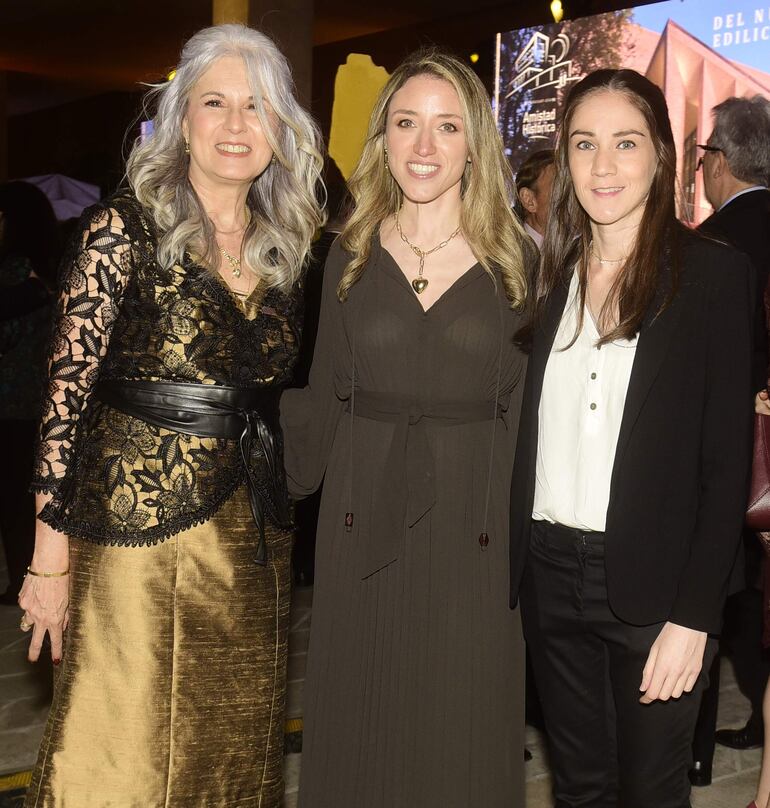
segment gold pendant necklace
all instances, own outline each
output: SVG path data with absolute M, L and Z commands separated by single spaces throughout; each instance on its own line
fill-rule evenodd
M 238 278 L 242 275 L 241 266 L 241 259 L 231 254 L 223 247 L 219 246 L 220 251 L 230 265 L 233 276 Z
M 403 232 L 399 220 L 400 208 L 396 210 L 395 219 L 395 224 L 400 237 L 415 254 L 419 259 L 418 277 L 412 280 L 411 284 L 415 292 L 419 295 L 426 289 L 429 284 L 429 280 L 423 277 L 425 257 L 446 246 L 453 238 L 459 234 L 461 228 L 459 227 L 447 238 L 429 250 L 423 250 L 410 241 Z

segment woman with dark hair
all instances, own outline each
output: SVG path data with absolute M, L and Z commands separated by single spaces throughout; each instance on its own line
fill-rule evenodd
M 652 82 L 632 70 L 600 70 L 575 85 L 567 99 L 558 140 L 556 179 L 531 332 L 531 351 L 512 486 L 511 569 L 512 602 L 519 598 L 549 735 L 556 805 L 560 808 L 684 808 L 689 805 L 688 769 L 691 739 L 705 677 L 720 628 L 723 603 L 745 511 L 751 439 L 753 280 L 747 259 L 731 249 L 699 237 L 677 222 L 675 207 L 675 149 L 664 96 Z
M 9 580 L 7 590 L 0 595 L 0 604 L 15 605 L 33 551 L 35 527 L 35 497 L 29 490 L 33 472 L 35 437 L 44 383 L 45 352 L 50 330 L 52 303 L 50 291 L 55 285 L 55 270 L 58 254 L 57 222 L 50 202 L 40 189 L 21 180 L 0 184 L 0 458 L 0 533 L 6 558 Z

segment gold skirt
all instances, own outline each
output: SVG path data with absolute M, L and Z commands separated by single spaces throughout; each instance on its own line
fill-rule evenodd
M 72 540 L 70 620 L 62 663 L 56 673 L 53 703 L 24 808 L 219 808 L 276 808 L 282 799 L 283 714 L 290 593 L 291 534 L 268 529 L 269 565 L 263 568 L 253 562 L 256 537 L 245 488 L 241 488 L 212 519 L 154 546 L 132 548 L 103 546 Z

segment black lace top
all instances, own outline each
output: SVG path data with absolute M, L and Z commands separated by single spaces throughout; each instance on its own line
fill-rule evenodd
M 163 270 L 155 260 L 156 239 L 152 225 L 133 196 L 124 191 L 84 212 L 77 237 L 65 258 L 61 300 L 55 321 L 48 388 L 45 397 L 34 488 L 55 494 L 40 518 L 68 535 L 103 543 L 137 546 L 157 542 L 210 517 L 243 481 L 245 472 L 239 459 L 237 441 L 185 435 L 151 425 L 88 398 L 97 380 L 156 380 L 259 387 L 283 386 L 288 380 L 297 353 L 300 322 L 298 294 L 260 286 L 246 300 L 239 300 L 217 276 L 191 261 Z M 268 472 L 259 448 L 252 449 L 251 466 L 257 480 Z

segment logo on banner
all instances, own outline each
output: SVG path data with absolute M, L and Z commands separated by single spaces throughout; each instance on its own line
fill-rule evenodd
M 542 32 L 537 31 L 533 35 L 514 63 L 515 73 L 509 83 L 509 90 L 505 98 L 510 98 L 513 94 L 524 90 L 531 91 L 552 87 L 563 88 L 570 82 L 578 81 L 581 76 L 573 74 L 573 61 L 567 58 L 570 46 L 570 40 L 566 34 L 560 33 L 553 38 Z
M 507 99 L 521 92 L 530 100 L 520 122 L 521 133 L 527 140 L 551 140 L 556 130 L 557 108 L 556 91 L 565 87 L 570 83 L 578 81 L 582 77 L 575 68 L 572 59 L 567 58 L 570 50 L 570 39 L 564 32 L 552 36 L 537 30 L 522 49 L 513 65 L 514 74 L 508 83 Z

